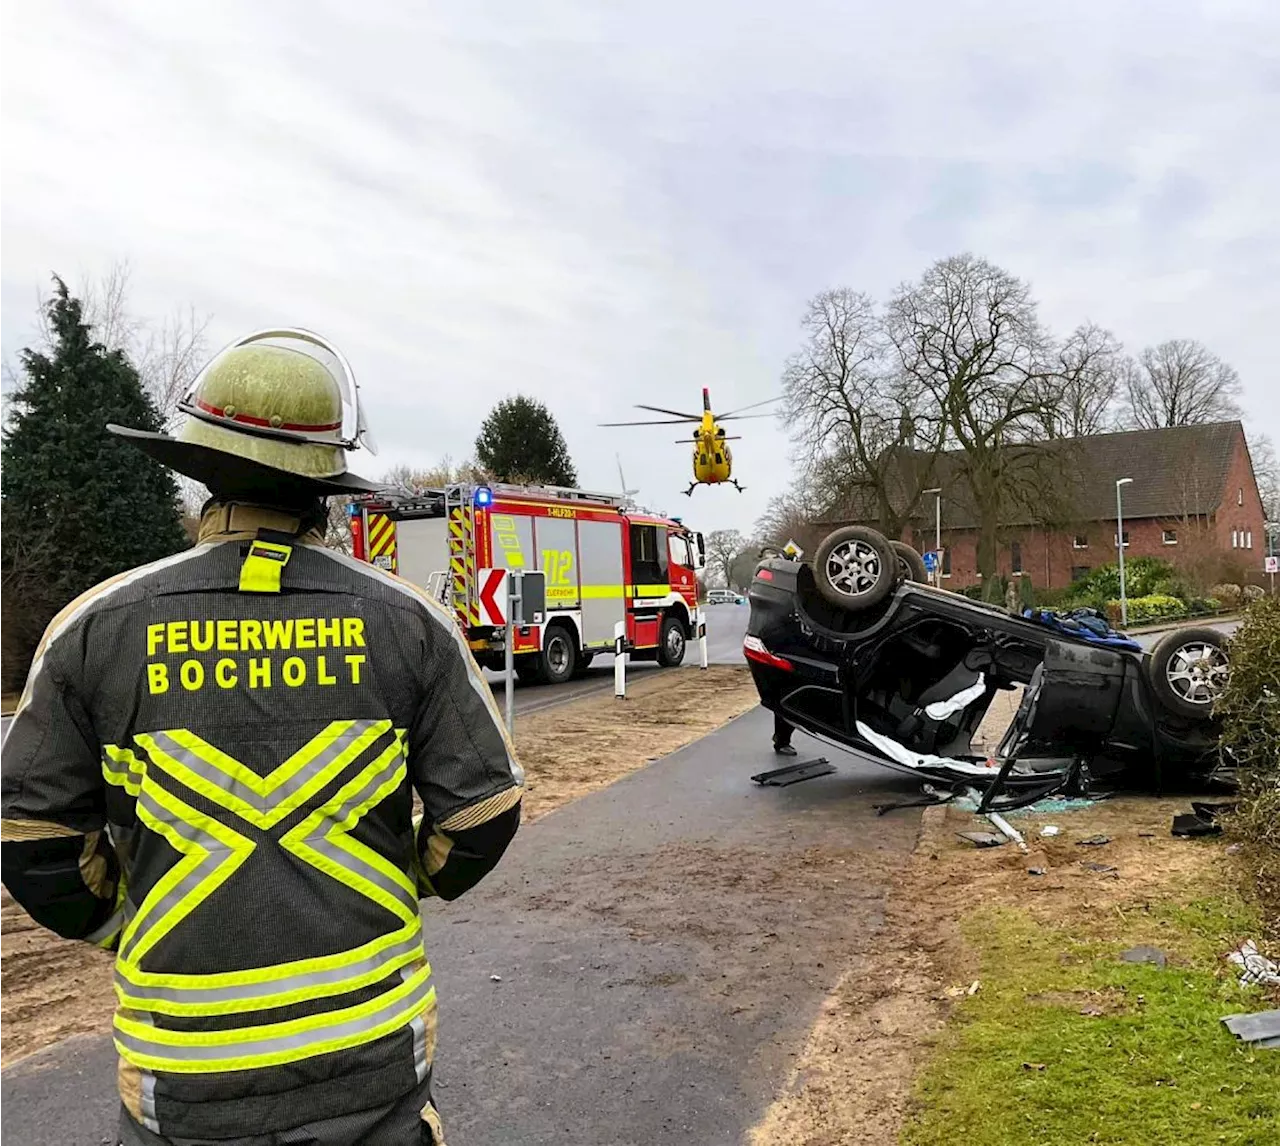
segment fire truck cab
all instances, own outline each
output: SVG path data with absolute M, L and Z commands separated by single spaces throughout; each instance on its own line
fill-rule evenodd
M 367 495 L 352 502 L 349 510 L 354 556 L 391 571 L 419 586 L 454 613 L 481 667 L 500 670 L 504 663 L 504 629 L 483 624 L 476 577 L 480 569 L 539 570 L 546 574 L 546 623 L 516 628 L 513 633 L 514 664 L 522 682 L 560 683 L 582 673 L 597 653 L 614 651 L 615 625 L 624 621 L 628 651 L 634 660 L 656 660 L 665 667 L 682 663 L 688 641 L 699 635 L 704 621 L 698 605 L 697 573 L 706 565 L 704 539 L 679 521 L 637 509 L 619 496 L 558 487 L 463 484 L 410 496 Z

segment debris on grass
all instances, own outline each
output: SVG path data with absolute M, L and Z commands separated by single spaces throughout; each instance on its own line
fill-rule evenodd
M 988 832 L 970 831 L 956 833 L 958 837 L 965 840 L 978 848 L 985 848 L 1002 846 L 1007 842 L 1004 836 Z
M 1280 1008 L 1267 1011 L 1227 1016 L 1221 1020 L 1227 1028 L 1243 1042 L 1252 1044 L 1262 1049 L 1280 1049 Z
M 1076 846 L 1089 847 L 1094 847 L 1103 846 L 1111 842 L 1111 837 L 1101 834 L 1097 834 L 1087 838 L 1076 841 Z
M 1167 957 L 1164 952 L 1157 948 L 1145 945 L 1141 945 L 1121 952 L 1121 958 L 1124 962 L 1138 964 L 1150 964 L 1160 967 L 1167 966 Z
M 1255 942 L 1250 940 L 1243 943 L 1239 949 L 1229 954 L 1226 959 L 1243 969 L 1238 979 L 1241 986 L 1259 985 L 1266 986 L 1280 986 L 1280 967 L 1275 962 L 1261 954 Z

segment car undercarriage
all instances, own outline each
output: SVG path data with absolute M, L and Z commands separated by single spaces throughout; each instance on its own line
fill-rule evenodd
M 1092 618 L 1088 627 L 1054 613 L 1013 616 L 999 608 L 918 582 L 916 567 L 873 531 L 850 526 L 824 541 L 812 565 L 770 556 L 759 565 L 750 591 L 751 617 L 744 649 L 764 705 L 810 734 L 920 776 L 938 800 L 976 790 L 984 810 L 1015 807 L 1055 794 L 1096 792 L 1098 784 L 1156 791 L 1224 779 L 1211 700 L 1226 679 L 1225 637 L 1210 628 L 1170 632 L 1151 652 Z M 975 737 L 997 693 L 1022 688 L 1017 714 L 994 752 L 975 751 Z

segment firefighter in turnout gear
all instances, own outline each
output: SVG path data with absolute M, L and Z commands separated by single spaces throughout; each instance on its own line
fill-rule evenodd
M 66 606 L 45 631 L 3 750 L 3 880 L 13 897 L 45 928 L 114 951 L 122 1144 L 311 1142 L 320 1146 L 405 1146 L 444 1141 L 430 1091 L 437 1007 L 419 917 L 419 897 L 456 898 L 492 870 L 517 829 L 523 778 L 491 695 L 451 617 L 410 584 L 323 546 L 327 495 L 377 488 L 347 472 L 344 454 L 367 438 L 350 369 L 332 345 L 303 330 L 276 330 L 249 336 L 221 353 L 205 369 L 181 406 L 188 420 L 177 436 L 110 428 L 211 490 L 193 549 L 106 580 Z M 414 793 L 424 809 L 415 833 Z

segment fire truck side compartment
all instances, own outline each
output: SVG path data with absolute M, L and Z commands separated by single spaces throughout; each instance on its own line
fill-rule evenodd
M 622 521 L 578 519 L 578 529 L 582 592 L 583 645 L 587 647 L 612 648 L 614 625 L 624 619 Z

